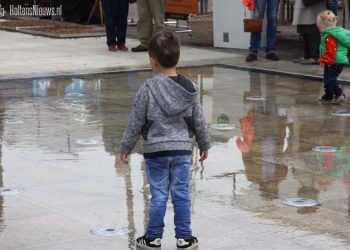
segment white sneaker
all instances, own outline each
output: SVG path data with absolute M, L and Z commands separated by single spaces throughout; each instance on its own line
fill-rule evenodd
M 332 100 L 332 104 L 339 104 L 343 102 L 344 100 L 345 102 L 345 94 L 341 94 L 340 96 L 336 97 Z
M 198 247 L 198 240 L 197 238 L 192 236 L 190 239 L 186 239 L 178 238 L 177 241 L 177 249 L 180 250 L 187 249 L 185 250 L 193 249 L 197 247 Z
M 136 246 L 143 249 L 150 250 L 160 250 L 161 248 L 161 239 L 159 238 L 153 239 L 155 240 L 150 240 L 146 239 L 146 235 L 143 236 L 136 239 Z

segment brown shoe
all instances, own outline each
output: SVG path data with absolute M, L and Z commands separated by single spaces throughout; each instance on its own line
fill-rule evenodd
M 257 55 L 253 54 L 249 54 L 246 58 L 245 62 L 246 61 L 247 62 L 252 62 L 257 60 Z
M 124 45 L 126 44 L 120 44 L 122 45 L 118 45 L 118 50 L 124 51 L 128 51 L 129 50 L 127 46 Z
M 117 45 L 108 45 L 108 50 L 111 52 L 116 52 L 118 50 L 116 46 Z
M 266 55 L 266 59 L 274 61 L 278 61 L 281 59 L 274 53 L 269 53 Z

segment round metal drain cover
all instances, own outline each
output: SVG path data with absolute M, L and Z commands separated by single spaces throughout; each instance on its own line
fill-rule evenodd
M 110 227 L 98 228 L 92 229 L 90 232 L 95 235 L 102 236 L 111 237 L 124 235 L 130 233 L 130 231 L 128 227 L 119 227 L 113 226 L 115 227 Z
M 14 125 L 23 124 L 23 121 L 22 120 L 10 119 L 6 119 L 4 122 L 5 124 L 10 125 Z
M 0 188 L 0 195 L 4 196 L 11 195 L 16 195 L 22 192 L 23 190 L 23 188 L 17 187 L 4 187 Z
M 317 201 L 311 199 L 301 198 L 291 198 L 287 199 L 284 199 L 280 201 L 282 204 L 290 206 L 299 207 L 311 207 L 315 206 L 319 204 Z
M 255 101 L 262 101 L 266 99 L 265 97 L 261 96 L 249 96 L 245 98 L 246 100 Z
M 332 146 L 317 146 L 311 149 L 316 152 L 325 152 L 325 153 L 329 152 L 333 153 L 337 151 L 337 148 Z
M 332 115 L 339 116 L 350 116 L 350 111 L 335 111 L 337 112 L 332 112 Z
M 235 129 L 235 126 L 231 124 L 222 124 L 218 123 L 220 124 L 212 124 L 211 127 L 212 129 L 219 130 L 223 130 L 223 131 L 227 130 L 231 130 Z
M 100 140 L 84 139 L 77 139 L 76 141 L 75 139 L 75 144 L 83 146 L 86 146 L 97 145 L 101 144 L 101 141 Z

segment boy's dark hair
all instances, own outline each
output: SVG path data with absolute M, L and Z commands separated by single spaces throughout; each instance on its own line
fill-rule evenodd
M 171 68 L 177 65 L 180 55 L 180 42 L 177 36 L 173 31 L 167 30 L 163 30 L 153 35 L 148 44 L 148 51 L 150 56 L 158 61 L 160 65 L 166 68 Z

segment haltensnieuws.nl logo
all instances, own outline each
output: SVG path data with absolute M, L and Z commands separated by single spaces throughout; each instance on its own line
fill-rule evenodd
M 11 5 L 9 6 L 9 10 L 8 12 L 10 16 L 62 16 L 62 6 L 56 7 L 40 7 L 39 5 L 35 5 L 29 6 L 24 7 L 20 5 Z
M 0 18 L 5 16 L 5 12 L 6 13 L 4 8 L 1 7 L 1 3 L 0 5 Z

